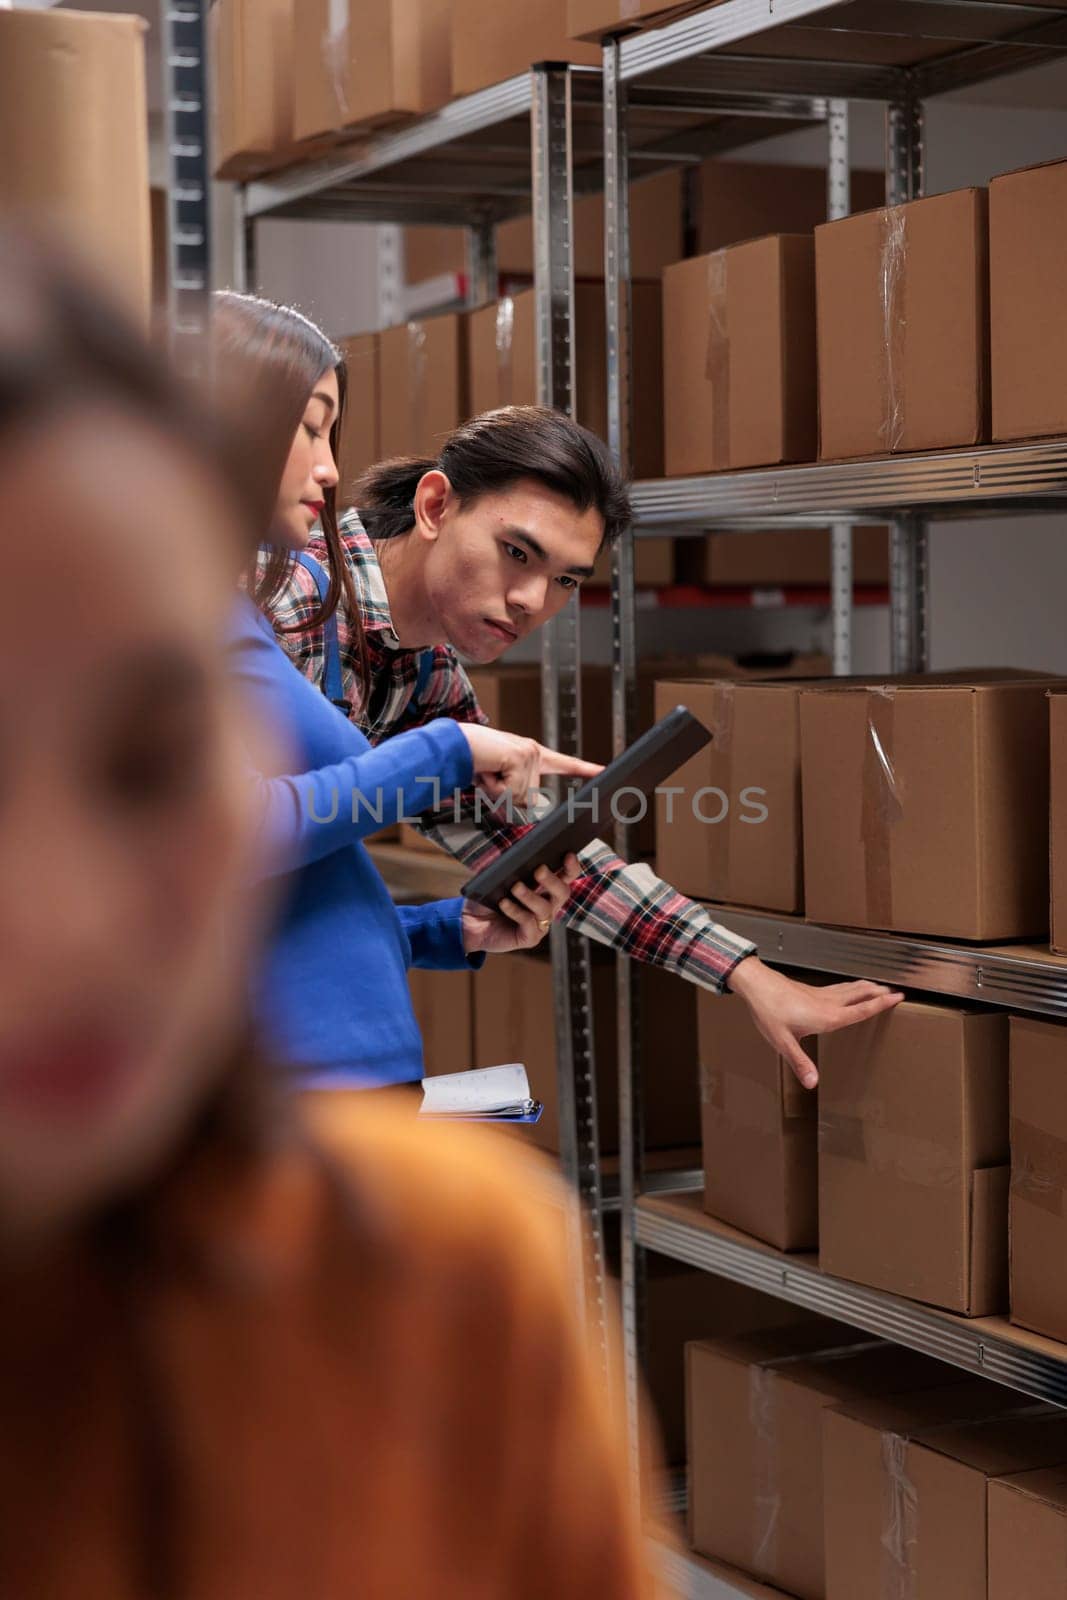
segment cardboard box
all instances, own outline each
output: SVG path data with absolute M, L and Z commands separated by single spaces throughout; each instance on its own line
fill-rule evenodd
M 913 451 L 976 444 L 989 438 L 988 196 L 982 189 L 966 189 L 854 215 L 823 225 L 815 230 L 820 439 L 820 457 L 834 459 L 897 451 Z
M 464 314 L 449 314 L 417 321 L 384 330 L 379 337 L 379 388 L 381 405 L 378 444 L 383 459 L 401 455 L 436 457 L 444 437 L 469 416 L 467 343 Z
M 571 36 L 578 39 L 600 40 L 606 36 L 664 25 L 680 16 L 700 8 L 702 0 L 658 0 L 568 0 L 568 26 Z
M 689 1462 L 689 1533 L 692 1546 L 702 1554 L 728 1562 L 805 1600 L 824 1600 L 822 1417 L 824 1409 L 864 1395 L 939 1387 L 952 1380 L 951 1370 L 914 1352 L 868 1339 L 860 1331 L 822 1321 L 687 1346 L 687 1403 Z
M 1051 948 L 1057 954 L 1067 954 L 1067 693 L 1049 692 L 1050 735 L 1050 912 Z
M 1067 1474 L 1061 1466 L 1002 1479 L 990 1484 L 988 1500 L 989 1600 L 1063 1600 L 1067 1587 Z
M 675 264 L 663 274 L 665 464 L 666 475 L 698 474 L 707 471 L 814 459 L 817 440 L 813 246 L 810 237 L 775 235 Z
M 545 1103 L 542 1122 L 521 1132 L 542 1149 L 559 1150 L 557 1067 L 551 966 L 545 947 L 538 951 L 492 960 L 475 976 L 475 1057 L 482 1062 L 524 1061 L 534 1096 Z M 642 1045 L 646 1138 L 648 1149 L 691 1147 L 700 1144 L 696 1030 L 696 985 L 655 968 L 642 965 L 637 971 L 643 1022 Z M 614 961 L 601 947 L 593 947 L 591 998 L 596 1048 L 601 1151 L 612 1155 L 619 1149 Z
M 826 685 L 805 690 L 800 701 L 805 908 L 812 920 L 849 926 L 986 941 L 1044 936 L 1048 919 L 1047 785 L 1048 781 L 1048 681 L 990 672 L 895 680 L 875 686 Z
M 520 7 L 500 5 L 498 0 L 452 0 L 452 90 L 455 95 L 466 95 L 527 71 L 533 65 L 545 61 L 600 66 L 602 52 L 594 45 L 574 42 L 567 35 L 566 0 L 528 0 Z
M 998 441 L 1067 432 L 1067 322 L 1064 318 L 1062 290 L 1067 262 L 1067 162 L 1059 161 L 994 178 L 989 191 L 990 245 L 990 299 L 992 355 L 992 437 Z
M 735 995 L 716 997 L 701 989 L 697 1000 L 701 1096 L 705 1212 L 782 1250 L 818 1247 L 817 1097 L 801 1087 L 789 1065 L 760 1035 L 744 1002 Z M 809 1052 L 817 1059 L 817 1041 L 809 1041 Z
M 422 1035 L 425 1072 L 427 1076 L 466 1071 L 473 1067 L 501 1064 L 505 1058 L 484 1061 L 477 1058 L 474 1043 L 473 972 L 409 969 L 408 980 L 414 1011 Z
M 677 260 L 684 254 L 684 202 L 682 173 L 677 168 L 630 184 L 631 275 L 635 281 L 656 281 L 667 264 Z M 417 283 L 448 273 L 467 272 L 466 234 L 464 229 L 420 226 L 407 228 L 404 237 L 406 282 Z M 574 197 L 572 247 L 576 279 L 598 280 L 604 275 L 603 196 L 599 193 Z M 495 238 L 498 270 L 502 278 L 532 279 L 534 272 L 533 221 L 526 215 L 505 220 L 497 225 Z
M 991 1384 L 962 1382 L 952 1388 L 915 1395 L 860 1399 L 824 1413 L 822 1450 L 825 1494 L 826 1600 L 846 1600 L 883 1595 L 929 1595 L 941 1600 L 985 1600 L 988 1579 L 987 1500 L 998 1477 L 1067 1462 L 1067 1413 L 1053 1406 L 1038 1408 L 1027 1398 Z
M 795 1306 L 728 1280 L 681 1265 L 650 1252 L 645 1264 L 645 1360 L 643 1375 L 660 1427 L 665 1461 L 683 1465 L 686 1459 L 685 1350 L 686 1342 L 725 1337 L 773 1327 L 796 1326 L 812 1320 L 812 1315 Z
M 297 140 L 354 127 L 369 127 L 437 109 L 449 100 L 451 92 L 451 0 L 346 0 L 301 0 L 290 41 L 295 74 L 294 133 Z
M 820 1266 L 825 1272 L 969 1316 L 991 1315 L 1007 1310 L 1008 1100 L 1008 1018 L 1000 1013 L 907 1001 L 881 1017 L 820 1039 L 819 1134 L 819 1210 Z
M 59 242 L 76 252 L 110 291 L 138 316 L 147 319 L 151 296 L 152 271 L 145 57 L 146 25 L 140 17 L 16 9 L 0 11 L 0 204 L 7 220 L 46 226 Z
M 800 528 L 734 532 L 712 532 L 693 547 L 702 564 L 698 580 L 713 586 L 824 586 L 831 582 L 831 530 Z M 853 530 L 853 582 L 859 585 L 889 585 L 889 529 L 877 526 L 860 526 Z
M 1011 1128 L 1010 1263 L 1012 1322 L 1067 1343 L 1067 1276 L 1051 1264 L 1062 1261 L 1067 1245 L 1067 1211 L 1063 1202 L 1067 1188 L 1067 1030 L 1062 1025 L 1014 1015 L 1010 1021 L 1010 1102 Z
M 505 405 L 532 405 L 537 403 L 537 367 L 535 333 L 535 295 L 530 289 L 469 314 L 470 368 L 470 404 L 472 416 Z M 658 283 L 633 284 L 634 332 L 631 354 L 634 383 L 632 447 L 634 475 L 642 478 L 663 475 L 663 384 L 661 294 Z M 605 303 L 602 283 L 578 283 L 575 292 L 575 391 L 577 420 L 603 439 L 607 432 L 607 400 Z
M 669 587 L 676 582 L 676 541 L 670 538 L 642 537 L 633 540 L 635 586 L 642 588 L 658 588 Z M 598 556 L 592 578 L 586 581 L 590 585 L 611 586 L 612 553 L 610 548 L 603 548 Z
M 338 505 L 344 509 L 355 503 L 355 487 L 360 475 L 382 458 L 380 435 L 380 345 L 378 333 L 355 335 L 340 342 L 347 369 L 347 383 L 338 462 L 340 477 L 338 488 Z
M 692 182 L 692 209 L 695 227 L 694 254 L 701 255 L 745 241 L 773 234 L 806 234 L 827 220 L 827 183 L 825 167 L 709 160 L 696 167 Z M 856 170 L 851 174 L 851 209 L 855 211 L 885 203 L 885 177 L 882 171 Z
M 657 869 L 662 877 L 683 892 L 698 898 L 790 913 L 802 912 L 804 904 L 800 793 L 799 685 L 795 683 L 671 680 L 655 684 L 655 719 L 684 703 L 713 734 L 712 742 L 679 769 L 670 782 L 683 793 L 657 797 Z
M 243 179 L 281 164 L 291 153 L 293 142 L 293 39 L 296 0 L 215 0 L 208 14 L 208 44 L 213 77 L 213 127 L 212 150 L 217 178 Z

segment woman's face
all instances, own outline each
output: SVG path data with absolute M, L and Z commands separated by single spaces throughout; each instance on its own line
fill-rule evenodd
M 271 543 L 289 550 L 302 550 L 308 545 L 313 528 L 320 518 L 325 503 L 325 491 L 338 483 L 338 472 L 330 444 L 330 431 L 338 412 L 339 394 L 337 374 L 330 368 L 316 382 L 293 440 L 282 479 L 271 537 Z
M 106 411 L 40 424 L 0 449 L 0 526 L 4 531 L 4 576 L 0 588 L 0 1229 L 61 1224 L 138 1179 L 166 1152 L 204 1092 L 238 1023 L 247 937 L 237 910 L 244 844 L 242 767 L 220 644 L 239 559 L 231 513 L 202 467 L 139 421 Z

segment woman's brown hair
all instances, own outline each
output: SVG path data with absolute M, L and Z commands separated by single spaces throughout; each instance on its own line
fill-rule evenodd
M 212 328 L 217 382 L 223 395 L 235 394 L 238 408 L 254 397 L 257 436 L 261 444 L 264 500 L 273 509 L 291 445 L 317 381 L 329 370 L 336 371 L 340 402 L 330 430 L 330 444 L 334 459 L 338 459 L 347 388 L 347 370 L 342 352 L 313 321 L 296 309 L 256 296 L 224 291 L 214 295 Z M 324 599 L 310 615 L 285 629 L 292 632 L 321 627 L 334 614 L 343 599 L 360 667 L 361 687 L 366 688 L 366 664 L 360 609 L 338 525 L 337 492 L 333 486 L 325 489 L 321 526 L 329 554 L 329 587 Z M 266 559 L 255 564 L 249 575 L 250 592 L 261 609 L 267 610 L 285 584 L 292 567 L 293 555 L 284 549 L 271 549 Z

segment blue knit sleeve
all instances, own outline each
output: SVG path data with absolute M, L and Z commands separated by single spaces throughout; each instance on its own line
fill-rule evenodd
M 416 906 L 400 905 L 396 908 L 410 944 L 412 967 L 442 970 L 477 970 L 485 963 L 485 951 L 467 955 L 463 947 L 462 924 L 463 897 L 457 897 Z

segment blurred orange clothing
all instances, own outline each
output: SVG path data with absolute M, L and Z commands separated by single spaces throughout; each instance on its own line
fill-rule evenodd
M 87 1251 L 8 1274 L 0 1351 L 0 1594 L 10 1600 L 156 1600 L 135 1578 L 138 1504 L 167 1521 L 185 1574 L 181 1600 L 641 1600 L 652 1594 L 625 1468 L 621 1409 L 606 1403 L 576 1329 L 561 1206 L 530 1197 L 549 1175 L 509 1141 L 451 1127 L 417 1125 L 412 1113 L 350 1097 L 323 1096 L 303 1109 L 319 1143 L 294 1139 L 251 1176 L 184 1179 L 164 1227 L 176 1259 L 130 1300 L 115 1294 Z M 174 1463 L 175 1498 L 166 1519 L 153 1502 L 137 1440 L 160 1428 Z

